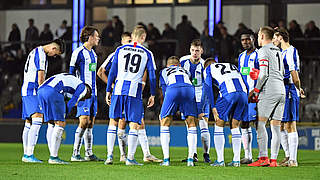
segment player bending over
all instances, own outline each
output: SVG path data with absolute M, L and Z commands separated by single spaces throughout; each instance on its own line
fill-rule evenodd
M 160 124 L 160 137 L 162 149 L 164 157 L 163 163 L 159 165 L 165 166 L 169 166 L 170 164 L 169 152 L 170 134 L 169 128 L 171 124 L 174 114 L 179 110 L 186 118 L 186 122 L 188 129 L 187 141 L 188 143 L 188 153 L 187 166 L 194 166 L 194 161 L 193 157 L 197 147 L 197 138 L 196 119 L 197 115 L 194 89 L 195 89 L 190 80 L 188 72 L 184 68 L 180 67 L 179 60 L 177 57 L 173 56 L 167 60 L 167 67 L 162 70 L 160 74 L 160 85 L 163 91 L 164 99 L 161 109 L 160 116 L 161 117 Z
M 92 88 L 92 94 L 91 98 L 80 102 L 77 106 L 77 117 L 79 117 L 79 125 L 75 133 L 75 137 L 72 158 L 71 156 L 71 161 L 104 161 L 94 155 L 92 150 L 93 142 L 93 134 L 92 132 L 96 114 L 97 114 L 97 97 L 96 76 L 97 56 L 93 48 L 93 47 L 98 45 L 100 39 L 98 30 L 94 27 L 86 26 L 81 30 L 80 41 L 84 44 L 79 47 L 73 51 L 70 63 L 69 73 L 74 75 L 82 81 L 87 84 Z M 80 151 L 82 143 L 82 139 L 83 137 L 85 148 L 85 158 L 83 159 L 80 155 Z
M 66 124 L 65 117 L 78 102 L 78 105 L 81 101 L 87 99 L 91 97 L 91 87 L 85 84 L 79 79 L 70 74 L 62 73 L 51 77 L 44 82 L 39 88 L 38 93 L 38 98 L 41 110 L 44 116 L 44 121 L 47 122 L 50 120 L 53 120 L 55 124 L 54 128 L 53 128 L 49 147 L 50 157 L 48 161 L 49 164 L 70 164 L 62 160 L 58 157 L 58 153 L 60 146 L 63 132 Z M 64 94 L 71 98 L 66 105 L 64 99 L 65 99 Z
M 23 162 L 41 163 L 42 161 L 38 160 L 34 155 L 34 149 L 37 142 L 39 131 L 43 121 L 43 115 L 40 110 L 37 95 L 37 91 L 39 86 L 44 82 L 47 70 L 47 66 L 48 64 L 46 56 L 54 56 L 62 54 L 64 51 L 65 45 L 63 41 L 59 39 L 57 39 L 43 46 L 40 46 L 32 50 L 29 54 L 25 64 L 24 71 L 24 78 L 22 87 L 21 91 L 22 101 L 22 119 L 25 120 L 25 125 L 23 130 L 22 137 L 24 152 L 22 159 Z
M 240 54 L 238 60 L 238 68 L 249 92 L 254 88 L 256 84 L 256 80 L 255 80 L 250 77 L 250 73 L 251 73 L 259 69 L 258 55 L 254 43 L 254 35 L 249 32 L 247 33 L 243 33 L 241 36 L 241 41 L 242 47 L 246 50 Z M 248 103 L 248 111 L 247 116 L 243 119 L 241 123 L 242 141 L 243 146 L 245 154 L 245 157 L 239 162 L 242 164 L 247 164 L 252 163 L 252 140 L 253 138 L 252 133 L 252 129 L 250 125 L 250 122 L 255 122 L 256 120 L 256 103 Z
M 224 126 L 226 121 L 229 121 L 229 117 L 232 117 L 230 124 L 231 131 L 232 135 L 232 147 L 234 156 L 232 162 L 229 163 L 228 166 L 240 167 L 241 138 L 241 135 L 239 127 L 240 121 L 244 119 L 247 115 L 248 102 L 246 86 L 236 66 L 232 64 L 228 63 L 218 63 L 212 58 L 208 58 L 205 63 L 205 74 L 204 72 L 205 80 L 204 89 L 206 94 L 209 98 L 210 105 L 211 105 L 213 114 L 215 118 L 214 142 L 217 155 L 217 160 L 210 166 L 225 166 L 224 157 L 224 143 L 225 145 Z M 219 96 L 216 98 L 216 102 L 214 102 L 214 93 L 218 93 L 219 90 Z M 218 90 L 213 90 L 216 86 Z
M 146 32 L 142 26 L 136 26 L 133 31 L 132 36 L 132 43 L 120 46 L 115 52 L 107 82 L 106 97 L 107 103 L 110 107 L 109 112 L 110 121 L 120 121 L 118 120 L 124 118 L 129 122 L 130 130 L 128 136 L 128 156 L 126 161 L 126 165 L 142 165 L 133 158 L 136 150 L 138 137 L 138 130 L 142 117 L 144 109 L 143 107 L 142 96 L 143 85 L 142 80 L 145 71 L 147 68 L 149 77 L 151 95 L 149 99 L 147 107 L 153 106 L 156 89 L 156 83 L 155 70 L 156 68 L 152 52 L 141 45 L 146 40 Z M 115 84 L 111 97 L 112 84 L 115 83 Z
M 284 80 L 286 92 L 286 96 L 284 114 L 282 119 L 281 134 L 281 144 L 285 152 L 285 159 L 279 164 L 282 166 L 298 166 L 297 160 L 298 140 L 298 135 L 296 125 L 296 123 L 299 119 L 299 96 L 304 97 L 304 92 L 301 85 L 298 72 L 299 72 L 300 61 L 298 53 L 296 48 L 289 44 L 289 33 L 284 29 L 277 29 L 275 35 L 274 33 L 273 42 L 274 44 L 282 49 L 282 54 L 284 65 L 285 72 L 284 76 Z
M 258 111 L 257 139 L 259 151 L 259 158 L 257 161 L 250 164 L 247 166 L 264 166 L 277 167 L 277 158 L 280 146 L 280 126 L 284 110 L 285 100 L 285 89 L 283 79 L 283 75 L 284 71 L 283 62 L 280 49 L 272 44 L 272 39 L 274 34 L 274 30 L 269 27 L 263 27 L 259 29 L 258 38 L 258 42 L 261 47 L 258 52 L 259 65 L 260 71 L 256 85 L 254 89 L 250 92 L 249 97 L 250 101 L 256 101 L 258 97 L 257 107 Z M 271 119 L 270 123 L 272 135 L 271 144 L 271 163 L 268 157 L 268 137 L 265 125 L 268 119 Z

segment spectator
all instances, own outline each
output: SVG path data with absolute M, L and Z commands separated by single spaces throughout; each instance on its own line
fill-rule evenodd
M 277 25 L 279 24 L 275 23 L 276 22 L 272 20 L 269 22 L 269 26 L 273 28 L 275 28 L 279 26 Z
M 155 41 L 161 38 L 160 31 L 152 24 L 154 23 L 149 23 L 147 28 L 147 32 L 148 36 L 147 35 L 147 40 Z
M 305 113 L 307 117 L 312 118 L 315 116 L 316 119 L 319 119 L 320 105 L 320 96 L 319 94 L 315 103 L 306 104 L 305 107 Z
M 56 31 L 55 34 L 57 38 L 61 38 L 67 31 L 67 21 L 65 20 L 63 20 L 61 25 L 60 26 Z
M 208 29 L 208 19 L 207 19 L 205 20 L 204 20 L 203 24 L 204 28 L 202 32 L 202 34 L 204 34 L 206 30 L 207 27 Z
M 289 24 L 289 28 L 288 33 L 289 31 L 289 38 L 290 36 L 291 40 L 295 40 L 293 39 L 297 38 L 303 37 L 303 34 L 299 24 L 298 24 L 296 20 L 292 20 Z
M 193 30 L 189 23 L 187 15 L 183 15 L 182 18 L 182 22 L 178 24 L 176 30 L 176 34 L 178 42 L 178 52 L 179 56 L 186 55 L 184 54 L 189 54 L 189 48 L 191 41 L 192 43 L 193 37 Z
M 165 23 L 164 25 L 164 29 L 162 35 L 162 39 L 174 39 L 176 38 L 176 34 L 174 33 L 176 33 L 174 29 L 168 24 L 170 23 Z
M 286 25 L 286 24 L 285 20 L 282 19 L 278 21 L 278 26 L 279 28 L 283 28 L 287 30 Z
M 209 35 L 209 31 L 208 27 L 204 29 L 203 33 L 200 37 L 201 42 L 203 47 L 203 53 L 202 57 L 205 59 L 209 57 L 213 57 L 214 55 L 214 41 L 213 37 L 210 37 Z
M 12 29 L 9 35 L 8 41 L 11 42 L 12 42 L 10 48 L 10 49 L 14 50 L 18 51 L 16 50 L 21 49 L 20 40 L 21 42 L 21 36 L 20 31 L 17 25 L 18 24 L 13 23 L 15 24 L 12 24 Z
M 121 38 L 121 36 L 124 31 L 124 27 L 123 23 L 120 19 L 119 16 L 113 16 L 114 30 L 113 34 L 114 40 L 115 43 L 120 44 Z
M 252 32 L 249 34 L 253 34 L 253 31 L 247 27 L 246 26 L 244 23 L 239 23 L 238 25 L 238 29 L 236 31 L 234 35 L 234 37 L 236 40 L 240 39 L 242 33 L 243 34 L 245 32 L 250 32 L 248 31 Z
M 41 42 L 41 43 L 45 43 L 49 42 L 53 40 L 53 34 L 50 29 L 50 25 L 48 23 L 44 25 L 44 29 L 41 33 L 39 39 Z
M 191 27 L 192 31 L 192 36 L 191 34 L 192 40 L 197 39 L 201 38 L 200 37 L 200 34 L 198 30 L 193 26 L 191 21 L 189 21 L 189 23 Z
M 113 35 L 114 29 L 112 25 L 112 20 L 108 20 L 106 24 L 106 27 L 102 30 L 101 37 L 101 42 L 102 46 L 111 47 L 113 47 L 114 43 L 114 39 Z
M 223 27 L 224 27 L 224 22 L 223 21 L 219 21 L 215 26 L 214 31 L 214 38 L 216 39 L 220 39 L 221 37 L 220 29 Z
M 311 22 L 307 23 L 307 25 L 304 36 L 307 38 L 320 37 L 320 35 L 319 28 L 316 26 L 314 21 L 309 21 Z
M 39 32 L 37 28 L 37 27 L 34 26 L 34 21 L 32 18 L 28 20 L 29 24 L 29 26 L 26 30 L 25 39 L 25 45 L 26 53 L 28 54 L 31 50 L 37 46 L 37 42 L 35 42 L 39 40 Z
M 227 29 L 226 27 L 222 27 L 220 30 L 221 36 L 218 40 L 216 48 L 217 46 L 219 53 L 219 62 L 235 63 L 233 57 L 233 52 L 234 54 L 233 47 L 233 38 L 232 36 L 228 34 Z

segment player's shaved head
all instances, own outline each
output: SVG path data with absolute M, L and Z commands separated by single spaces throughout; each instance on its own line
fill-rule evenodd
M 214 63 L 216 63 L 216 60 L 213 58 L 208 58 L 205 60 L 204 67 L 205 68 Z
M 145 34 L 146 34 L 146 32 L 143 26 L 139 25 L 135 26 L 135 27 L 132 33 L 132 38 L 139 38 Z
M 179 65 L 180 64 L 179 59 L 177 56 L 172 56 L 168 58 L 167 63 L 167 67 L 171 66 L 172 65 Z
M 274 29 L 268 26 L 263 26 L 265 27 L 260 28 L 260 32 L 264 34 L 266 39 L 268 40 L 272 40 L 273 39 L 274 31 L 275 33 Z
M 284 28 L 276 28 L 275 31 L 275 35 L 277 36 L 281 36 L 284 41 L 285 42 L 289 42 L 289 35 L 288 31 Z

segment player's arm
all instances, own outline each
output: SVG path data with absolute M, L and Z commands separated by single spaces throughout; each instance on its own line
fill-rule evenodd
M 164 71 L 161 71 L 160 74 L 159 83 L 162 90 L 163 98 L 165 96 L 166 88 L 167 87 L 164 79 L 162 73 Z
M 81 99 L 86 95 L 87 91 L 86 87 L 84 83 L 81 83 L 76 89 L 71 99 L 68 101 L 67 106 L 67 113 L 70 113 L 72 108 L 77 104 L 80 100 Z M 71 93 L 70 91 L 69 93 Z
M 75 76 L 76 74 L 76 68 L 79 63 L 80 59 L 80 54 L 82 54 L 77 51 L 74 51 L 72 54 L 70 62 L 69 74 L 71 74 Z
M 108 78 L 107 73 L 110 71 L 111 67 L 114 54 L 113 52 L 112 55 L 111 53 L 100 67 L 97 72 L 98 77 L 106 84 L 107 84 Z
M 149 77 L 150 85 L 150 91 L 151 95 L 148 101 L 148 103 L 147 107 L 152 107 L 154 103 L 154 98 L 156 94 L 156 78 L 155 73 L 156 67 L 153 56 L 151 53 L 148 55 L 147 68 Z
M 106 85 L 108 81 L 108 76 L 107 78 L 105 67 L 104 69 L 102 66 L 98 69 L 97 74 L 97 75 Z
M 45 71 L 44 70 L 40 70 L 36 73 L 38 73 L 38 85 L 40 86 L 45 80 Z
M 257 83 L 255 87 L 255 92 L 259 93 L 259 92 L 269 77 L 268 69 L 269 67 L 269 59 L 265 54 L 263 50 L 265 49 L 260 49 L 258 55 L 259 53 L 259 67 L 260 71 L 258 76 Z
M 118 58 L 119 50 L 117 50 L 114 56 L 114 58 L 112 62 L 111 68 L 109 72 L 108 77 L 106 91 L 106 101 L 109 106 L 111 103 L 111 95 L 112 85 L 115 80 L 118 73 Z
M 146 84 L 147 78 L 147 71 L 145 70 L 142 80 L 142 92 L 144 89 Z
M 211 68 L 209 67 L 207 68 L 206 69 L 206 70 L 204 74 L 205 76 L 205 80 L 203 85 L 203 89 L 209 100 L 209 103 L 212 108 L 216 107 L 215 106 L 214 100 L 213 83 L 213 79 L 211 75 Z

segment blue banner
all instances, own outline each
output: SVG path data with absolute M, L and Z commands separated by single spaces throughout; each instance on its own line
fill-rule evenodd
M 299 149 L 305 149 L 320 150 L 320 128 L 316 128 L 298 127 L 299 141 Z M 170 126 L 170 146 L 179 147 L 187 147 L 187 139 L 186 137 L 187 133 L 186 126 Z M 146 130 L 150 146 L 161 146 L 160 141 L 160 126 L 156 125 L 147 125 Z M 93 129 L 94 139 L 94 145 L 106 145 L 106 134 L 108 126 L 106 125 L 96 124 Z M 74 140 L 74 135 L 78 125 L 73 125 L 66 125 L 63 137 L 62 144 L 73 144 Z M 231 132 L 229 127 L 224 127 L 225 141 L 225 148 L 232 148 L 232 141 Z M 46 132 L 47 126 L 45 125 L 41 127 L 39 136 L 38 143 L 42 144 L 47 143 L 46 138 Z M 253 140 L 252 147 L 257 148 L 256 130 L 252 127 Z M 211 135 L 211 147 L 214 147 L 214 140 L 213 136 L 214 128 L 209 126 L 209 130 Z M 198 147 L 202 147 L 201 140 L 200 129 L 198 127 Z M 270 148 L 271 137 L 271 133 L 270 128 L 267 128 L 268 133 L 269 137 L 269 146 Z M 128 127 L 126 131 L 128 133 Z

